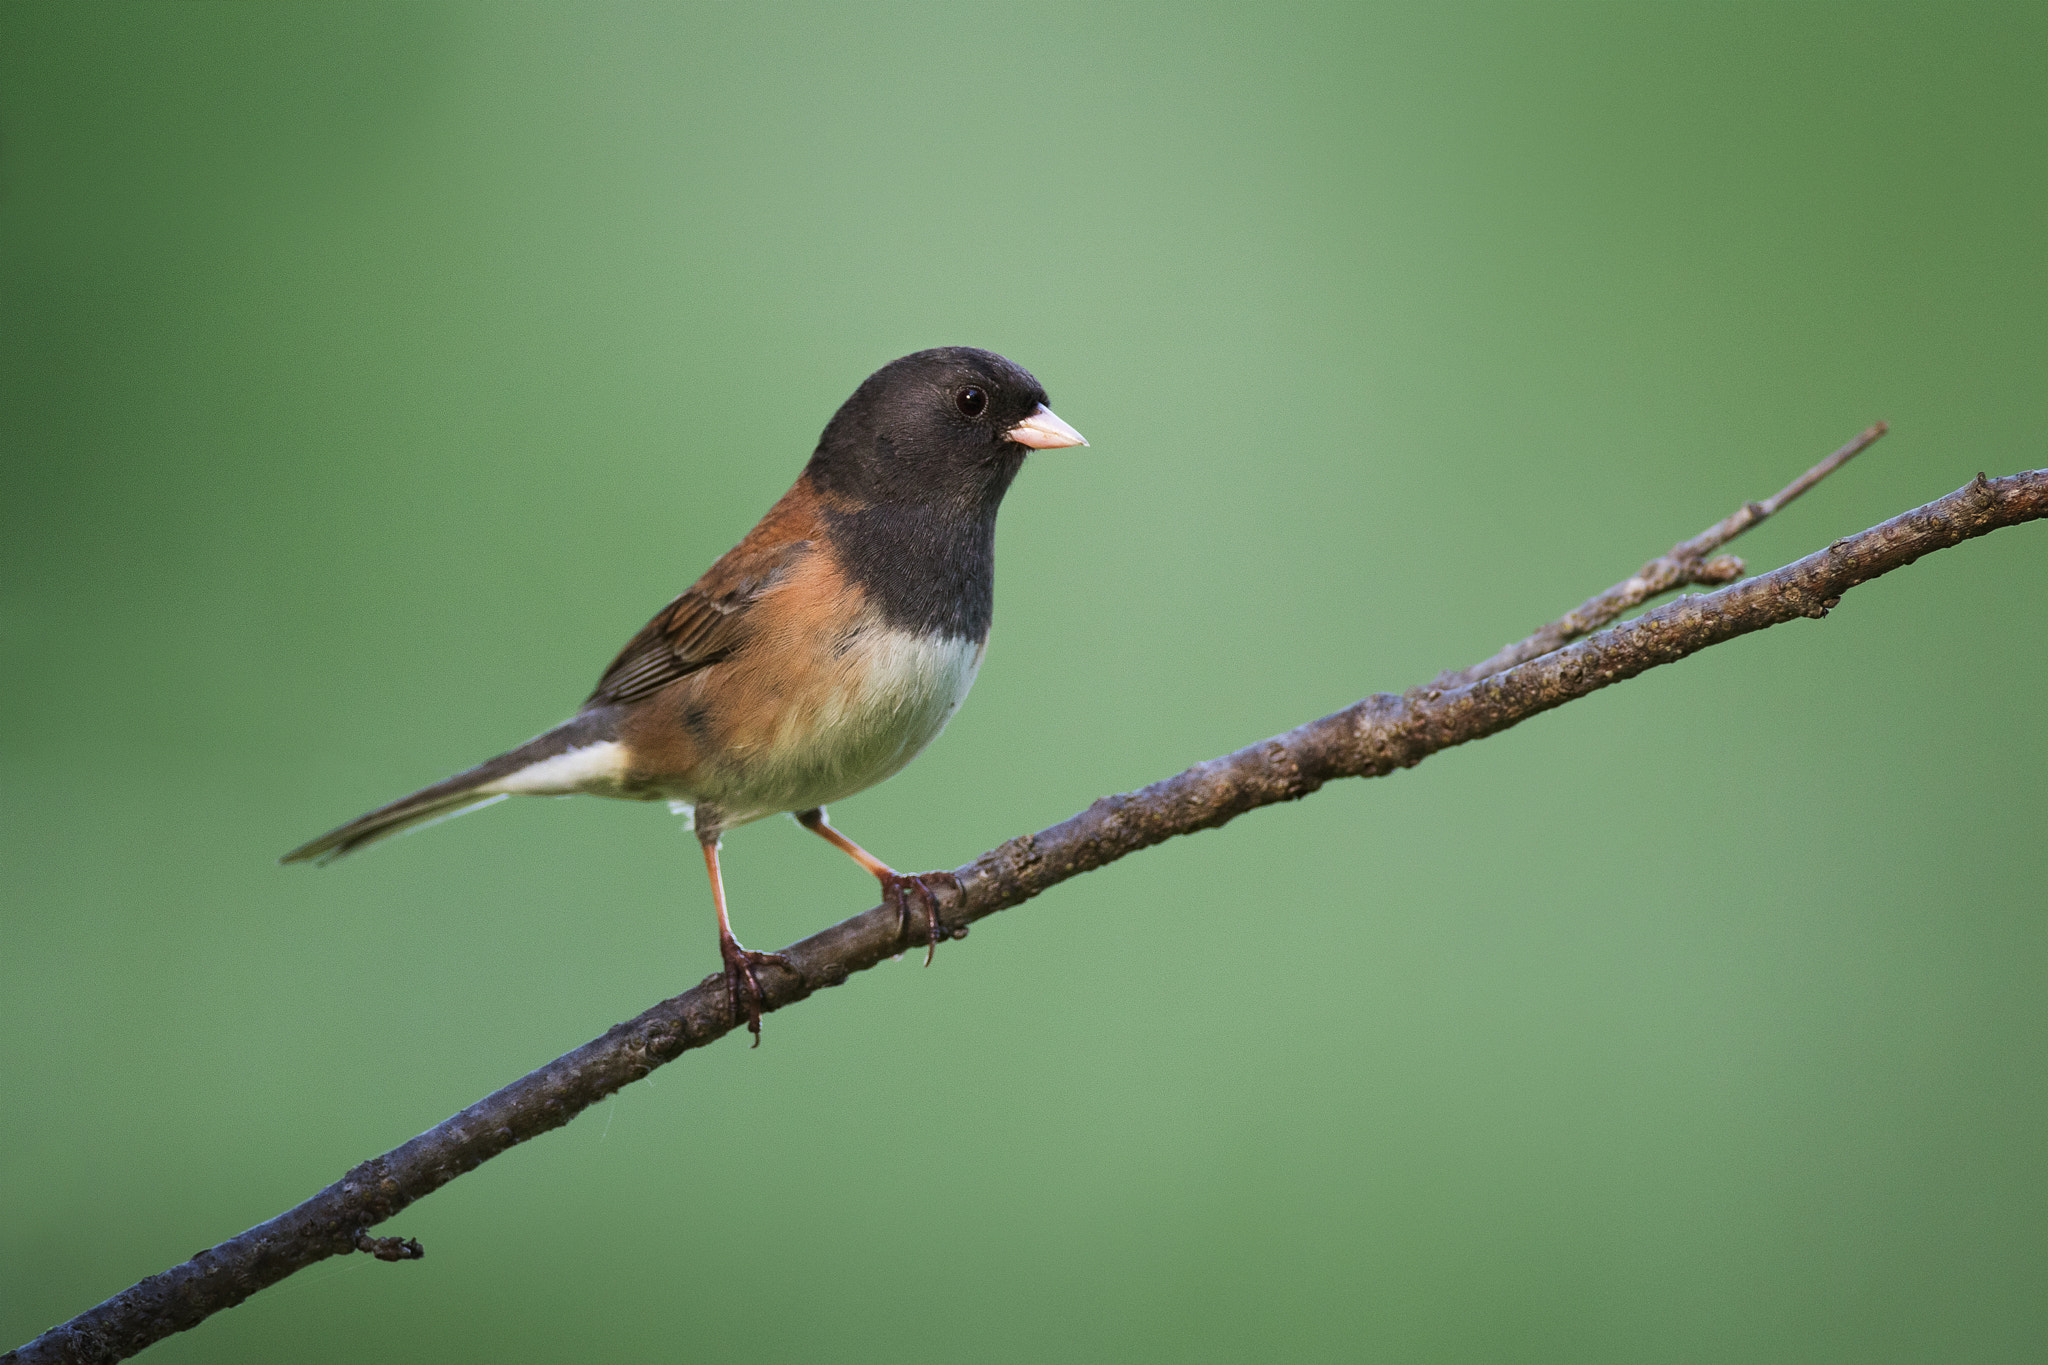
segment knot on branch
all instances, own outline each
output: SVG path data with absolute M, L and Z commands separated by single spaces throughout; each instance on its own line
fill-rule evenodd
M 366 1228 L 359 1228 L 354 1231 L 352 1245 L 355 1250 L 369 1254 L 382 1261 L 392 1262 L 423 1259 L 425 1250 L 416 1239 L 393 1237 L 372 1237 Z
M 1444 691 L 1441 678 L 1431 685 L 1410 690 L 1407 694 L 1376 693 L 1361 699 L 1343 712 L 1352 725 L 1344 771 L 1354 775 L 1385 774 L 1421 761 L 1412 736 L 1403 733 L 1402 726 L 1420 709 L 1442 698 Z
M 1719 585 L 1731 582 L 1740 577 L 1745 569 L 1743 559 L 1733 555 L 1721 555 L 1692 564 L 1687 575 L 1689 582 L 1705 585 Z

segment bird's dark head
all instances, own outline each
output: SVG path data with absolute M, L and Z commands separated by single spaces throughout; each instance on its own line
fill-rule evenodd
M 1086 444 L 1081 435 L 1051 412 L 1044 389 L 1030 373 L 998 354 L 970 347 L 945 347 L 918 352 L 889 363 L 865 380 L 828 423 L 808 469 L 817 490 L 855 504 L 919 503 L 993 512 L 1029 450 Z

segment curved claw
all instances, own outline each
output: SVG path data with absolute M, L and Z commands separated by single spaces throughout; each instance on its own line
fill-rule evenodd
M 747 950 L 729 935 L 721 935 L 720 948 L 725 967 L 724 976 L 733 1013 L 734 1027 L 744 1022 L 754 1038 L 752 1046 L 759 1047 L 761 1031 L 761 1007 L 766 1001 L 765 992 L 754 972 L 757 966 L 774 965 L 794 975 L 799 974 L 788 956 L 778 953 Z
M 951 934 L 941 922 L 938 888 L 946 888 L 957 896 L 962 889 L 958 878 L 951 872 L 935 871 L 919 874 L 890 873 L 880 876 L 886 900 L 894 903 L 898 909 L 901 931 L 907 936 L 911 930 L 911 902 L 913 898 L 921 902 L 924 912 L 927 947 L 926 967 L 931 965 L 937 943 Z

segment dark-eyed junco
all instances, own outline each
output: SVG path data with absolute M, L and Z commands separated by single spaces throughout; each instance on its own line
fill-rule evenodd
M 830 826 L 824 807 L 894 775 L 938 735 L 965 697 L 982 660 L 992 616 L 993 538 L 997 508 L 1028 451 L 1087 444 L 1050 409 L 1034 377 L 999 354 L 953 346 L 907 355 L 872 374 L 833 416 L 802 475 L 748 535 L 626 644 L 575 717 L 511 751 L 380 808 L 286 854 L 283 861 L 329 860 L 386 836 L 517 794 L 590 794 L 630 800 L 665 800 L 693 817 L 709 873 L 730 1000 L 758 1039 L 762 991 L 755 969 L 788 959 L 743 949 L 731 932 L 717 860 L 723 831 L 786 811 L 873 873 L 908 924 L 912 899 L 922 901 L 931 946 L 941 935 L 933 874 L 900 875 Z

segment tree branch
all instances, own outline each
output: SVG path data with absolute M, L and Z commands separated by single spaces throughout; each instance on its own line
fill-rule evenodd
M 1518 642 L 1503 647 L 1497 654 L 1467 669 L 1443 672 L 1430 685 L 1441 692 L 1460 688 L 1546 654 L 1599 629 L 1632 608 L 1673 589 L 1690 584 L 1716 586 L 1733 581 L 1743 573 L 1744 563 L 1735 556 L 1705 557 L 1774 514 L 1884 435 L 1889 427 L 1880 420 L 1764 502 L 1750 502 L 1720 522 L 1645 564 L 1638 572 Z
M 1957 491 L 1765 575 L 1673 602 L 1560 649 L 1652 595 L 1687 582 L 1719 582 L 1741 571 L 1702 557 L 1774 512 L 1883 434 L 1880 423 L 1764 504 L 1752 503 L 1537 634 L 1478 665 L 1402 695 L 1380 694 L 1132 793 L 1104 797 L 1060 825 L 1010 840 L 956 871 L 961 891 L 946 897 L 943 920 L 961 938 L 972 921 L 1023 903 L 1054 885 L 1169 838 L 1215 827 L 1259 806 L 1305 797 L 1333 778 L 1383 776 L 1447 748 L 1491 735 L 1551 708 L 1729 639 L 1801 617 L 1823 618 L 1848 590 L 1928 554 L 1998 529 L 2048 516 L 2048 469 L 1974 481 Z M 709 1045 L 734 1027 L 722 975 L 714 975 L 474 1104 L 282 1214 L 129 1289 L 1 1358 L 0 1365 L 120 1360 L 327 1257 L 360 1248 L 386 1259 L 416 1258 L 419 1244 L 368 1236 L 365 1230 L 510 1147 L 564 1124 L 584 1109 L 691 1049 Z M 798 973 L 764 972 L 767 1011 L 787 1006 L 921 943 L 922 926 L 906 935 L 896 911 L 879 905 L 785 949 Z

